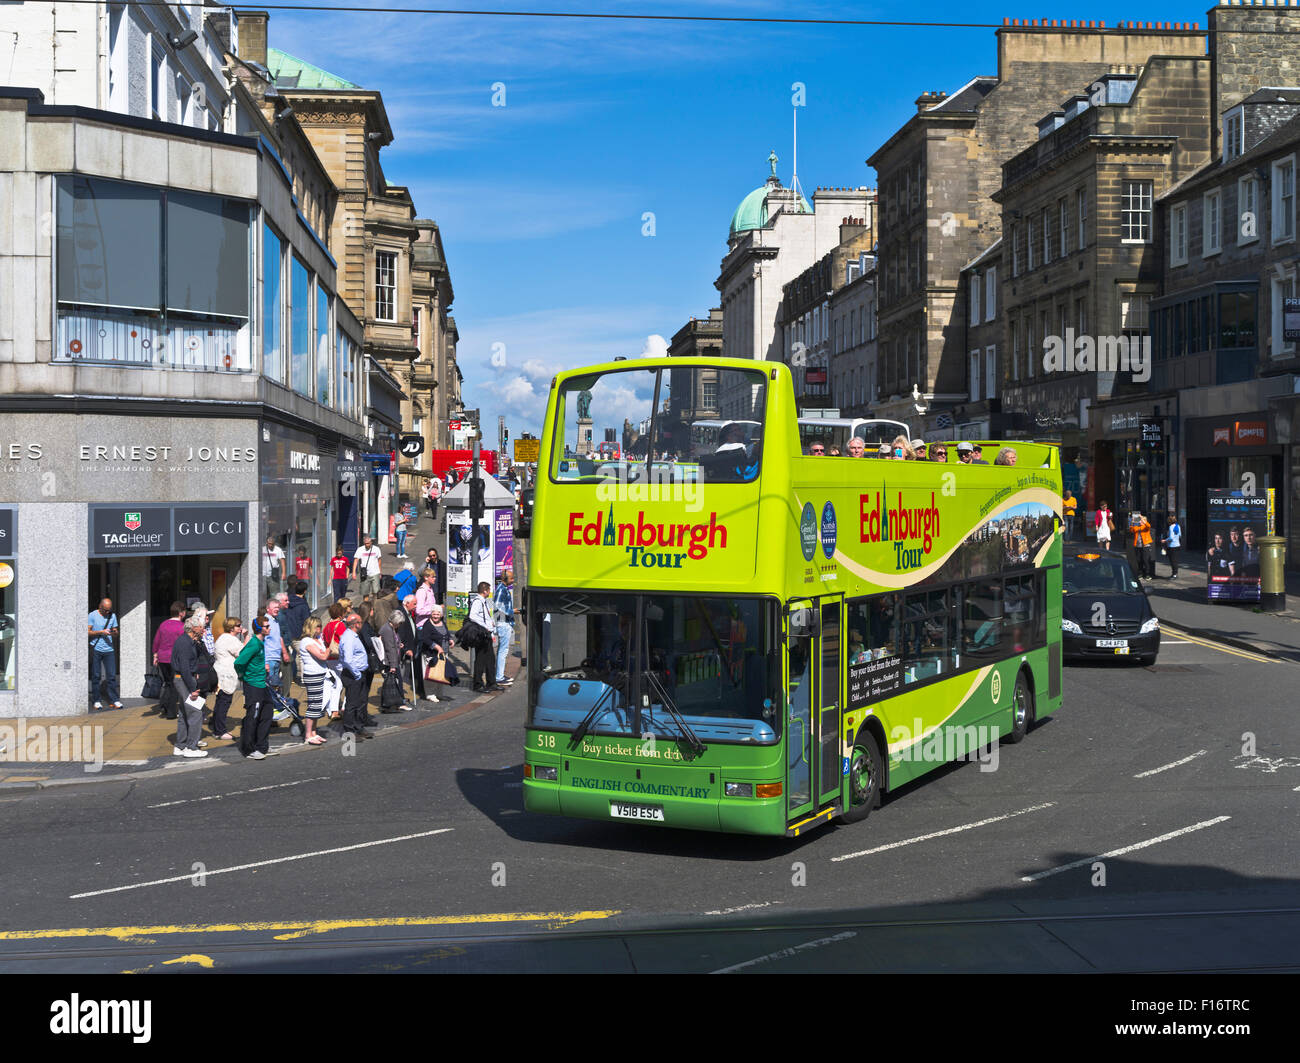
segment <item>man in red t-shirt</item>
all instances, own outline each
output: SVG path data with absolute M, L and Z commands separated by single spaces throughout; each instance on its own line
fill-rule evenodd
M 334 601 L 338 601 L 347 596 L 347 592 L 351 562 L 349 558 L 344 555 L 340 546 L 330 561 Z

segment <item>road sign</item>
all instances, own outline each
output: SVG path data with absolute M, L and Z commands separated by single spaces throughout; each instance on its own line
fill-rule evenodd
M 424 447 L 424 441 L 422 436 L 414 434 L 406 434 L 401 437 L 399 448 L 402 455 L 406 457 L 413 458 L 418 456 L 423 453 Z
M 514 461 L 521 463 L 539 461 L 540 441 L 535 439 L 521 439 L 517 438 L 514 442 Z
M 449 422 L 449 430 L 455 432 L 461 430 L 462 422 L 454 420 Z

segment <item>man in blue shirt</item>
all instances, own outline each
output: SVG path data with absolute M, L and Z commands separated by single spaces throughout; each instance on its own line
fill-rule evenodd
M 1165 547 L 1166 556 L 1171 568 L 1170 578 L 1176 578 L 1178 574 L 1178 565 L 1177 554 L 1181 544 L 1181 529 L 1174 516 L 1170 514 L 1167 518 L 1168 527 L 1166 536 L 1161 540 Z
M 91 652 L 89 688 L 92 711 L 104 708 L 99 693 L 102 669 L 103 679 L 108 689 L 108 695 L 112 708 L 118 709 L 123 708 L 119 698 L 114 642 L 119 632 L 119 624 L 110 599 L 103 598 L 97 610 L 88 615 L 88 634 Z
M 369 684 L 366 677 L 369 666 L 369 658 L 359 636 L 363 620 L 358 613 L 350 613 L 345 620 L 347 627 L 339 639 L 338 653 L 344 688 L 344 708 L 342 716 L 342 727 L 345 732 L 353 734 L 359 739 L 371 737 L 364 729 L 369 693 Z
M 277 619 L 282 605 L 277 598 L 272 598 L 267 601 L 266 610 L 269 622 L 264 638 L 264 647 L 267 676 L 267 688 L 280 691 L 282 684 L 281 665 L 288 660 L 288 655 Z

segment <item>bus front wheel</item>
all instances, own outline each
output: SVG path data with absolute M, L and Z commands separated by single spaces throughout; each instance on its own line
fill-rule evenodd
M 1019 672 L 1017 676 L 1012 705 L 1012 729 L 1007 736 L 1008 742 L 1014 744 L 1023 740 L 1034 718 L 1034 710 L 1033 697 L 1023 672 Z
M 864 728 L 857 735 L 850 760 L 848 780 L 848 806 L 838 819 L 845 823 L 856 823 L 866 818 L 877 803 L 880 795 L 884 769 L 883 758 L 876 738 Z

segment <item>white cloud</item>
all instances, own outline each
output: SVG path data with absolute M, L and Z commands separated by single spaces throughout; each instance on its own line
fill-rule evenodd
M 668 341 L 660 334 L 650 334 L 645 340 L 640 357 L 645 358 L 659 358 L 668 356 Z
M 547 184 L 522 175 L 519 183 L 482 181 L 411 182 L 408 186 L 420 214 L 436 218 L 444 234 L 461 244 L 506 243 L 553 237 L 567 233 L 596 229 L 623 218 L 631 230 L 639 221 L 641 195 L 603 185 L 579 187 L 570 182 Z

